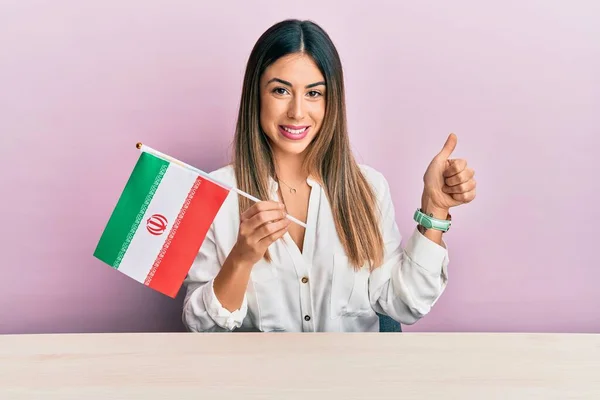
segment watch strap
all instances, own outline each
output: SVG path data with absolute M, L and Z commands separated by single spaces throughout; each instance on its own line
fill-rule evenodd
M 431 215 L 424 214 L 421 209 L 417 209 L 414 214 L 413 218 L 415 222 L 427 229 L 432 229 L 441 231 L 446 232 L 450 229 L 451 223 L 451 216 L 449 213 L 447 219 L 445 220 L 435 218 Z

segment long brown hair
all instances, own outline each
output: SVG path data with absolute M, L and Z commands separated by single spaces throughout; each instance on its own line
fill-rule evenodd
M 339 55 L 328 34 L 320 27 L 311 21 L 285 20 L 272 26 L 259 38 L 249 57 L 244 78 L 234 142 L 233 162 L 237 184 L 240 189 L 261 199 L 270 199 L 269 178 L 276 173 L 269 142 L 260 125 L 260 79 L 266 68 L 280 58 L 288 54 L 302 52 L 312 57 L 325 78 L 327 89 L 325 116 L 321 129 L 306 150 L 305 167 L 308 172 L 322 183 L 331 206 L 338 235 L 350 262 L 358 269 L 368 262 L 372 268 L 381 265 L 383 257 L 383 241 L 379 226 L 379 216 L 375 194 L 360 170 L 351 152 L 347 128 L 343 71 Z M 240 214 L 251 206 L 252 202 L 244 197 L 239 197 Z M 268 251 L 265 259 L 271 260 Z

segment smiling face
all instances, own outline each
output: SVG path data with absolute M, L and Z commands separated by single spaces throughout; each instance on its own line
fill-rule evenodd
M 302 53 L 296 53 L 282 57 L 266 69 L 260 81 L 260 123 L 263 130 L 270 140 L 274 151 L 280 155 L 299 155 L 303 153 L 319 132 L 324 118 L 325 110 L 325 79 L 315 63 L 311 57 Z

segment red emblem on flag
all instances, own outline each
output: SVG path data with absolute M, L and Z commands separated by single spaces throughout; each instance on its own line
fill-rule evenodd
M 147 230 L 152 234 L 157 236 L 162 234 L 166 230 L 168 222 L 166 218 L 160 214 L 153 214 L 147 221 Z

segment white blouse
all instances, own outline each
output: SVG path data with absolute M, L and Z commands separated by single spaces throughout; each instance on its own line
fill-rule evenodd
M 415 228 L 403 249 L 388 184 L 382 174 L 370 167 L 362 165 L 361 169 L 374 188 L 383 214 L 384 264 L 370 272 L 367 265 L 356 273 L 349 263 L 335 229 L 333 216 L 323 188 L 310 177 L 307 181 L 311 188 L 303 249 L 302 253 L 288 233 L 268 247 L 273 261 L 269 263 L 263 259 L 253 267 L 241 309 L 230 312 L 221 306 L 213 290 L 213 280 L 237 240 L 239 224 L 238 194 L 231 191 L 212 224 L 184 283 L 187 289 L 183 307 L 183 321 L 188 330 L 197 332 L 216 331 L 265 331 L 319 332 L 324 331 L 345 332 L 356 331 L 363 332 L 380 330 L 377 313 L 386 314 L 403 324 L 412 324 L 428 313 L 446 288 L 448 257 L 446 242 L 441 246 L 427 238 Z M 228 185 L 235 186 L 234 168 L 230 165 L 210 173 L 215 178 Z M 278 200 L 276 182 L 271 178 L 272 199 Z

